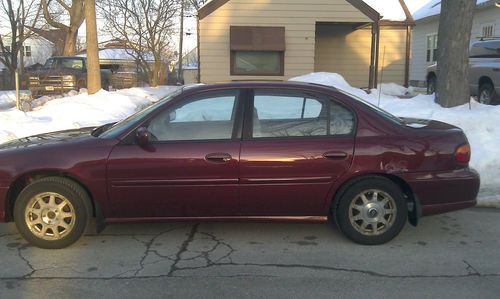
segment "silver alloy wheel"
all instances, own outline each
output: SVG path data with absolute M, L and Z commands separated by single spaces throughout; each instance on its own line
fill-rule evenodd
M 395 200 L 387 193 L 381 190 L 371 189 L 362 192 L 353 198 L 349 207 L 349 219 L 352 226 L 360 233 L 367 236 L 372 236 L 379 235 L 386 232 L 395 222 L 397 214 L 397 210 Z
M 480 95 L 479 98 L 479 102 L 483 104 L 490 104 L 491 100 L 491 96 L 490 92 L 486 89 L 485 89 L 483 90 L 482 90 Z
M 44 192 L 36 195 L 30 199 L 25 211 L 25 221 L 27 226 L 34 235 L 45 240 L 59 240 L 69 234 L 73 228 L 75 223 L 75 211 L 70 201 L 65 197 L 60 194 L 51 192 Z

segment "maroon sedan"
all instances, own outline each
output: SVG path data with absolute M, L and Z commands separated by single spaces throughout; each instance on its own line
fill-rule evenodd
M 470 148 L 465 135 L 459 128 L 437 121 L 398 118 L 344 92 L 330 87 L 301 83 L 252 82 L 201 86 L 184 89 L 118 123 L 95 128 L 57 132 L 19 139 L 0 146 L 0 220 L 15 222 L 20 232 L 30 243 L 43 248 L 62 248 L 78 240 L 94 217 L 99 231 L 105 223 L 131 221 L 226 219 L 333 220 L 349 239 L 362 244 L 381 244 L 394 238 L 408 221 L 415 226 L 421 217 L 475 206 L 480 182 L 478 174 L 468 167 Z

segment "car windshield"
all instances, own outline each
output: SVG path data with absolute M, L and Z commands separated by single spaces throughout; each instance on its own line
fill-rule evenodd
M 51 69 L 55 67 L 55 60 L 53 59 L 48 59 L 42 68 L 43 69 Z
M 381 108 L 360 97 L 345 91 L 339 89 L 339 91 L 347 95 L 364 104 L 369 108 L 378 114 L 385 118 L 397 123 L 398 124 L 404 124 L 401 119 Z
M 60 60 L 60 64 L 61 68 L 69 69 L 82 70 L 84 67 L 84 63 L 83 59 L 73 58 L 65 58 Z
M 145 117 L 145 116 L 158 107 L 169 101 L 176 96 L 181 93 L 183 89 L 179 89 L 169 94 L 155 103 L 134 114 L 123 120 L 115 124 L 100 134 L 99 137 L 106 138 L 113 138 L 117 137 L 130 128 L 134 126 Z

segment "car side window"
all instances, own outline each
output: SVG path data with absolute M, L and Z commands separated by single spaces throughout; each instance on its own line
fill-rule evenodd
M 215 140 L 227 140 L 232 138 L 238 95 L 238 91 L 224 91 L 208 94 L 185 100 L 174 107 L 166 110 L 161 113 L 149 122 L 148 131 L 152 134 L 154 139 L 160 142 L 165 141 Z
M 252 138 L 281 137 L 316 136 L 326 136 L 328 131 L 328 106 L 326 100 L 316 98 L 307 94 L 283 91 L 284 92 L 269 90 L 256 90 L 254 95 L 253 126 Z
M 343 135 L 352 134 L 354 130 L 355 124 L 355 118 L 353 113 L 347 108 L 337 102 L 331 101 L 330 106 L 330 135 Z

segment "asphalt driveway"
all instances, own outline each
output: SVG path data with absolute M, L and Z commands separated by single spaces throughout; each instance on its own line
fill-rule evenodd
M 13 224 L 0 224 L 0 298 L 73 298 L 77 297 L 130 298 L 201 297 L 205 298 L 280 297 L 294 298 L 343 297 L 371 297 L 418 298 L 425 296 L 444 298 L 497 297 L 500 292 L 500 209 L 481 209 L 477 208 L 423 219 L 418 228 L 407 225 L 400 236 L 388 244 L 377 246 L 360 246 L 348 241 L 331 225 L 308 223 L 231 223 L 224 222 L 140 224 L 110 224 L 102 234 L 85 237 L 71 247 L 61 250 L 44 250 L 29 246 L 19 235 Z

